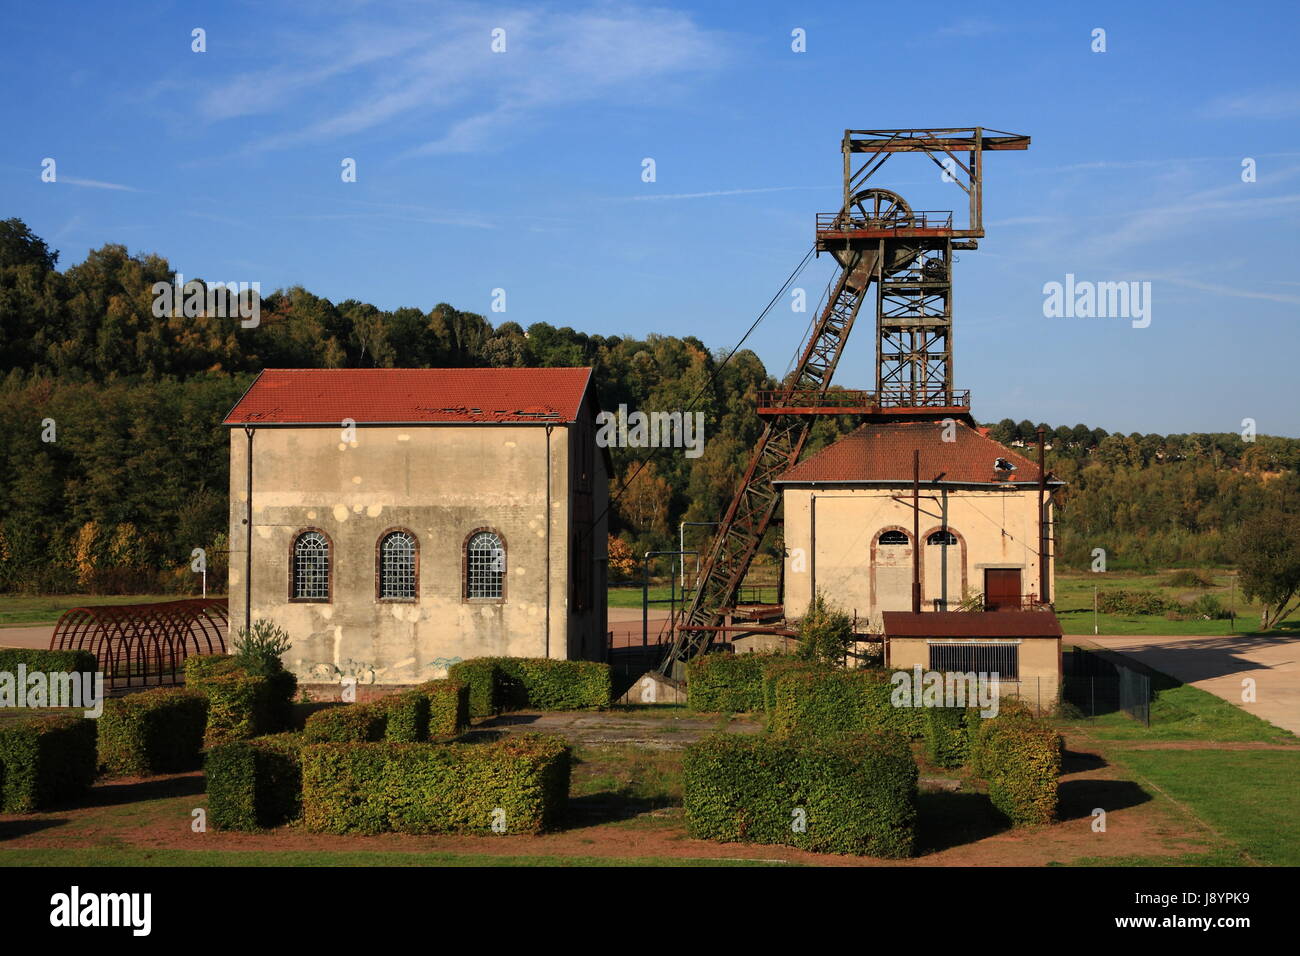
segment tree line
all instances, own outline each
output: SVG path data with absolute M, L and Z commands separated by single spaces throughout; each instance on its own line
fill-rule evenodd
M 688 460 L 679 449 L 612 448 L 611 550 L 624 570 L 636 566 L 627 556 L 676 547 L 679 521 L 715 522 L 724 511 L 763 425 L 755 412 L 756 392 L 779 384 L 752 351 L 713 351 L 695 336 L 602 337 L 544 323 L 493 322 L 447 304 L 387 310 L 351 298 L 335 304 L 298 286 L 262 295 L 257 327 L 212 315 L 154 314 L 154 283 L 174 281 L 168 260 L 109 243 L 60 272 L 57 253 L 17 218 L 0 222 L 0 421 L 6 440 L 0 450 L 0 591 L 194 591 L 199 579 L 189 568 L 194 547 L 207 550 L 211 589 L 222 591 L 228 515 L 228 435 L 220 421 L 262 367 L 593 367 L 602 408 L 704 412 L 706 440 L 702 457 Z M 1296 509 L 1300 440 L 1261 436 L 1253 443 L 1232 435 L 1122 436 L 1078 425 L 1049 428 L 1049 467 L 1067 482 L 1059 528 L 1061 564 L 1087 567 L 1092 548 L 1106 547 L 1112 567 L 1222 563 L 1232 559 L 1226 543 L 1235 525 L 1267 508 Z M 808 451 L 814 451 L 856 427 L 850 415 L 818 420 Z M 1035 440 L 1037 425 L 1007 420 L 990 426 L 990 435 L 1013 446 Z M 781 543 L 774 537 L 762 561 L 773 573 Z M 708 530 L 690 528 L 686 546 L 703 547 Z

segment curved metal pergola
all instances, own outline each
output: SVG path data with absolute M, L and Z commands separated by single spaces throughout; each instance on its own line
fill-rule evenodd
M 50 643 L 51 650 L 85 650 L 95 654 L 108 686 L 130 686 L 134 683 L 179 683 L 185 659 L 192 654 L 226 653 L 225 636 L 228 624 L 228 608 L 226 599 L 207 598 L 140 604 L 93 606 L 72 608 L 65 612 L 56 624 Z

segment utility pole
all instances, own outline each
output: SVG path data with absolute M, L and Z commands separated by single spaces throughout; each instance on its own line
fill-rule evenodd
M 918 615 L 921 611 L 920 552 L 919 529 L 919 517 L 920 513 L 919 502 L 919 449 L 914 449 L 913 460 L 913 577 L 912 588 L 912 611 Z

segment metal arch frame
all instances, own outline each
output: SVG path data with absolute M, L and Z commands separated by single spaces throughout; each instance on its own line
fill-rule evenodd
M 179 683 L 185 659 L 192 654 L 226 653 L 225 632 L 228 626 L 228 608 L 226 599 L 208 598 L 141 604 L 86 606 L 69 609 L 57 621 L 50 643 L 50 650 L 86 650 L 95 654 L 108 686 L 133 686 L 138 676 L 140 685 Z

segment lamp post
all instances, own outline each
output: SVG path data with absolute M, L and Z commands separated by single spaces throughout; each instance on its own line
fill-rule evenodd
M 679 527 L 679 553 L 685 553 L 684 542 L 684 528 L 687 526 L 710 526 L 715 527 L 721 524 L 718 522 L 695 522 L 681 521 Z M 680 567 L 680 578 L 682 591 L 684 592 L 686 587 L 684 557 Z M 698 570 L 698 554 L 697 556 L 697 572 Z

